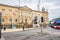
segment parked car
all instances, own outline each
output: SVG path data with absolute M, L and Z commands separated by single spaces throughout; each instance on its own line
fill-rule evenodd
M 51 28 L 60 29 L 60 19 L 57 19 L 50 21 L 50 26 Z

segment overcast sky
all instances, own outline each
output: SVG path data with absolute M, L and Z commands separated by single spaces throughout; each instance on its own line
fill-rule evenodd
M 40 0 L 40 9 L 44 6 L 47 11 L 48 8 L 49 18 L 50 20 L 56 18 L 60 16 L 60 0 Z M 38 9 L 37 5 L 39 0 L 20 0 L 20 6 L 25 6 L 25 5 L 34 10 L 38 10 Z M 19 5 L 19 0 L 0 0 L 1 5 L 2 4 L 5 4 L 14 6 Z

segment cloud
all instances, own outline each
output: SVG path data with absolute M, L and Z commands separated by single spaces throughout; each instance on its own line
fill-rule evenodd
M 57 17 L 60 16 L 60 0 L 40 0 L 40 8 L 41 6 L 40 10 L 43 6 L 48 9 L 49 17 L 49 19 L 52 19 Z M 26 5 L 30 8 L 34 10 L 37 10 L 38 9 L 37 5 L 38 5 L 39 0 L 20 0 L 20 6 L 25 6 Z M 19 0 L 0 0 L 0 3 L 4 4 L 13 5 L 14 6 L 19 5 Z M 52 16 L 52 14 L 53 14 L 53 15 Z
M 55 19 L 54 18 L 57 18 L 60 17 L 60 12 L 57 11 L 55 12 L 54 10 L 53 12 L 51 11 L 51 12 L 49 12 L 49 20 Z M 52 12 L 52 13 L 51 12 Z
M 0 3 L 4 4 L 11 5 L 13 6 L 18 5 L 18 1 L 14 0 L 0 0 Z
M 44 0 L 49 3 L 54 2 L 60 1 L 60 0 Z

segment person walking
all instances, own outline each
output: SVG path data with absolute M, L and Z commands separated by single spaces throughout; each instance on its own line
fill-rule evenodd
M 4 30 L 6 30 L 6 27 L 4 27 Z
M 23 26 L 23 30 L 24 32 L 24 28 Z

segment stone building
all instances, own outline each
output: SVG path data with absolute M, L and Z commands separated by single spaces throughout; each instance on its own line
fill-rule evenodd
M 37 16 L 37 22 L 38 24 L 41 24 L 41 17 L 43 17 L 44 18 L 44 24 L 47 24 L 47 25 L 49 24 L 48 12 L 47 11 L 45 11 L 45 8 L 43 6 L 42 11 L 36 11 L 29 8 L 29 7 L 26 6 L 23 6 L 23 7 L 15 7 L 15 6 L 10 6 L 10 5 L 0 4 L 0 13 L 2 13 L 2 18 L 1 19 L 2 19 L 2 27 L 4 27 L 4 26 L 8 28 L 12 27 L 12 28 L 16 28 L 16 27 L 23 27 L 21 26 L 22 23 L 23 25 L 33 25 L 33 21 L 36 15 Z M 29 26 L 28 26 L 29 27 Z M 31 27 L 31 26 L 30 27 Z

